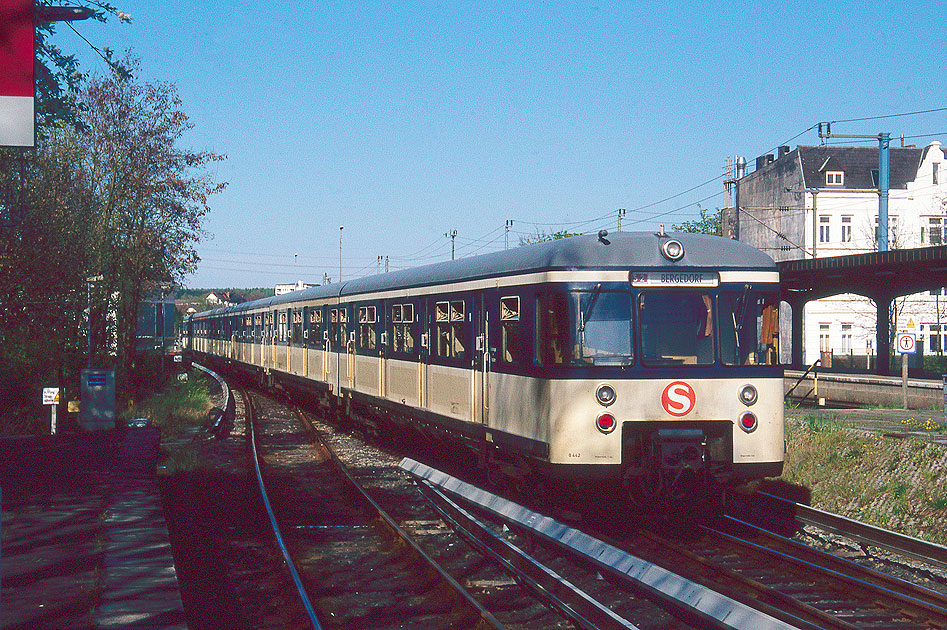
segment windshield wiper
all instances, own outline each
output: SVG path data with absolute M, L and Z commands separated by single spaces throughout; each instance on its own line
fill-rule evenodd
M 748 292 L 750 288 L 750 284 L 746 284 L 742 293 L 736 304 L 736 308 L 732 314 L 734 326 L 734 330 L 737 360 L 739 361 L 740 357 L 740 334 L 742 330 L 744 317 L 746 309 Z
M 591 299 L 586 309 L 580 315 L 580 319 L 579 332 L 584 332 L 588 318 L 601 292 L 601 283 L 595 285 Z

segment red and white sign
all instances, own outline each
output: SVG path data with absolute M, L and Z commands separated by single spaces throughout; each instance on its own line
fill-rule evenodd
M 914 353 L 916 352 L 916 337 L 915 333 L 899 332 L 897 335 L 897 347 L 899 352 L 903 354 Z
M 677 417 L 681 417 L 686 415 L 692 411 L 696 403 L 696 394 L 692 386 L 683 381 L 676 381 L 667 385 L 662 394 L 662 404 L 666 412 L 671 415 Z
M 0 146 L 16 146 L 29 147 L 34 146 L 34 0 L 1 0 L 0 5 Z

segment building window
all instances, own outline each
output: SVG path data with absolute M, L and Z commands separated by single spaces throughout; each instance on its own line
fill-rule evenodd
M 819 216 L 819 242 L 826 243 L 830 241 L 830 216 Z
M 891 247 L 896 248 L 900 243 L 898 231 L 898 217 L 889 215 L 888 220 L 888 240 Z M 875 214 L 874 223 L 874 231 L 872 235 L 877 242 L 879 231 L 878 216 Z
M 842 216 L 841 219 L 841 242 L 851 242 L 852 238 L 852 216 Z
M 943 220 L 939 217 L 928 217 L 928 227 L 927 240 L 926 242 L 932 245 L 939 245 L 943 243 Z M 922 242 L 924 242 L 924 229 L 922 226 Z
M 941 343 L 940 333 L 941 329 L 941 325 L 929 325 L 929 347 L 928 349 L 930 353 L 939 353 L 943 347 Z
M 819 346 L 821 352 L 828 352 L 830 349 L 829 324 L 820 324 L 819 329 Z
M 939 163 L 932 163 L 932 183 L 935 185 L 939 184 Z
M 840 171 L 826 171 L 826 185 L 833 186 L 840 186 L 844 185 L 844 172 Z
M 841 351 L 844 355 L 852 352 L 852 324 L 842 324 L 841 327 L 842 331 L 841 342 Z

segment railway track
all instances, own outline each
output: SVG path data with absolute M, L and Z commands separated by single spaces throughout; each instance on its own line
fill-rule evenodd
M 660 557 L 672 554 L 665 562 L 672 562 L 687 575 L 743 601 L 756 601 L 766 605 L 771 613 L 800 627 L 849 629 L 858 628 L 947 628 L 947 603 L 941 595 L 784 538 L 754 529 L 750 531 L 745 523 L 732 522 L 725 525 L 725 530 L 702 527 L 702 535 L 684 544 L 664 539 L 649 533 L 641 534 L 653 543 L 648 552 Z M 642 543 L 636 542 L 636 548 L 642 552 Z
M 661 597 L 644 588 L 628 588 L 603 579 L 601 568 L 584 556 L 537 544 L 505 526 L 506 520 L 474 515 L 428 484 L 414 485 L 400 467 L 397 456 L 367 445 L 355 435 L 339 432 L 309 414 L 280 405 L 255 394 L 253 407 L 266 407 L 267 421 L 258 421 L 261 445 L 272 440 L 273 448 L 261 447 L 265 479 L 274 478 L 273 469 L 284 465 L 294 487 L 290 519 L 279 528 L 286 533 L 288 547 L 320 622 L 335 627 L 387 627 L 385 619 L 398 618 L 390 627 L 486 627 L 525 628 L 663 628 L 787 628 L 764 616 L 741 616 L 740 622 L 727 624 L 672 597 Z M 389 514 L 381 518 L 389 530 L 399 526 L 412 537 L 398 548 L 417 546 L 449 575 L 450 588 L 432 586 L 415 564 L 399 558 L 394 568 L 389 561 L 389 536 L 371 539 L 365 531 L 376 518 L 358 510 L 360 517 L 350 523 L 352 505 L 365 502 Z M 343 465 L 348 484 L 337 485 L 340 473 L 332 472 L 335 482 L 313 477 L 297 448 L 287 446 L 307 441 L 319 441 L 319 467 L 328 473 L 330 459 Z M 442 604 L 432 613 L 427 598 L 432 590 L 443 592 L 459 587 L 481 604 L 480 619 Z M 313 536 L 315 528 L 332 531 L 332 547 L 325 547 L 326 534 Z M 375 603 L 375 610 L 362 614 L 367 592 Z M 341 581 L 348 587 L 343 591 L 320 586 Z M 334 510 L 324 496 L 338 497 L 339 505 Z M 356 526 L 362 533 L 355 542 L 348 540 Z M 467 597 L 457 591 L 448 598 L 454 601 Z M 320 488 L 319 497 L 309 494 L 312 487 Z M 299 426 L 304 426 L 306 439 L 300 439 Z M 665 571 L 662 579 L 677 577 Z M 360 576 L 358 567 L 370 569 Z M 485 493 L 495 501 L 504 499 Z
M 611 532 L 596 532 L 597 558 L 584 557 L 531 530 L 533 526 L 479 505 L 472 507 L 435 484 L 417 482 L 417 488 L 398 467 L 400 456 L 365 444 L 355 435 L 339 432 L 310 414 L 265 397 L 237 392 L 253 402 L 239 405 L 256 414 L 262 475 L 271 488 L 273 509 L 300 577 L 298 582 L 311 601 L 315 627 L 344 628 L 430 627 L 591 628 L 795 627 L 800 628 L 947 628 L 947 608 L 942 597 L 881 574 L 859 573 L 843 561 L 731 518 L 688 541 L 670 540 L 643 531 L 614 538 Z M 720 596 L 711 614 L 654 587 L 611 573 L 600 542 L 605 540 L 620 552 L 629 551 L 657 567 L 672 567 L 677 574 L 660 578 L 665 585 L 679 579 Z M 733 602 L 761 616 L 762 622 L 736 618 L 719 602 Z M 293 627 L 307 627 L 295 612 Z M 338 472 L 340 465 L 349 470 L 348 479 Z
M 255 427 L 257 452 L 261 463 L 261 474 L 276 530 L 280 532 L 289 570 L 299 576 L 296 581 L 301 600 L 311 611 L 311 626 L 321 628 L 447 627 L 468 628 L 498 628 L 503 626 L 415 546 L 386 513 L 344 475 L 328 451 L 310 442 L 310 435 L 294 409 L 255 393 L 248 393 L 248 409 Z
M 649 531 L 638 531 L 616 536 L 611 532 L 592 531 L 598 538 L 659 567 L 673 567 L 676 573 L 721 595 L 748 606 L 798 628 L 873 628 L 924 629 L 947 628 L 947 601 L 942 594 L 820 551 L 728 517 L 715 529 L 705 527 L 686 540 L 671 539 Z M 455 486 L 457 481 L 444 481 L 445 487 Z M 605 553 L 597 549 L 592 555 Z

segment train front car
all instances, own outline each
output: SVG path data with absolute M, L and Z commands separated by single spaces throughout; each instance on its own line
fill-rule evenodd
M 598 249 L 614 262 L 613 246 L 628 261 L 619 273 L 610 265 L 597 271 L 595 281 L 588 281 L 588 272 L 577 270 L 571 282 L 544 285 L 537 292 L 537 362 L 543 372 L 544 389 L 537 404 L 548 410 L 549 475 L 572 480 L 596 480 L 598 488 L 622 487 L 631 504 L 661 511 L 682 503 L 710 505 L 729 488 L 781 472 L 784 458 L 783 371 L 780 365 L 778 270 L 770 257 L 741 243 L 716 237 L 687 234 L 634 235 L 631 239 L 619 234 L 605 237 Z

